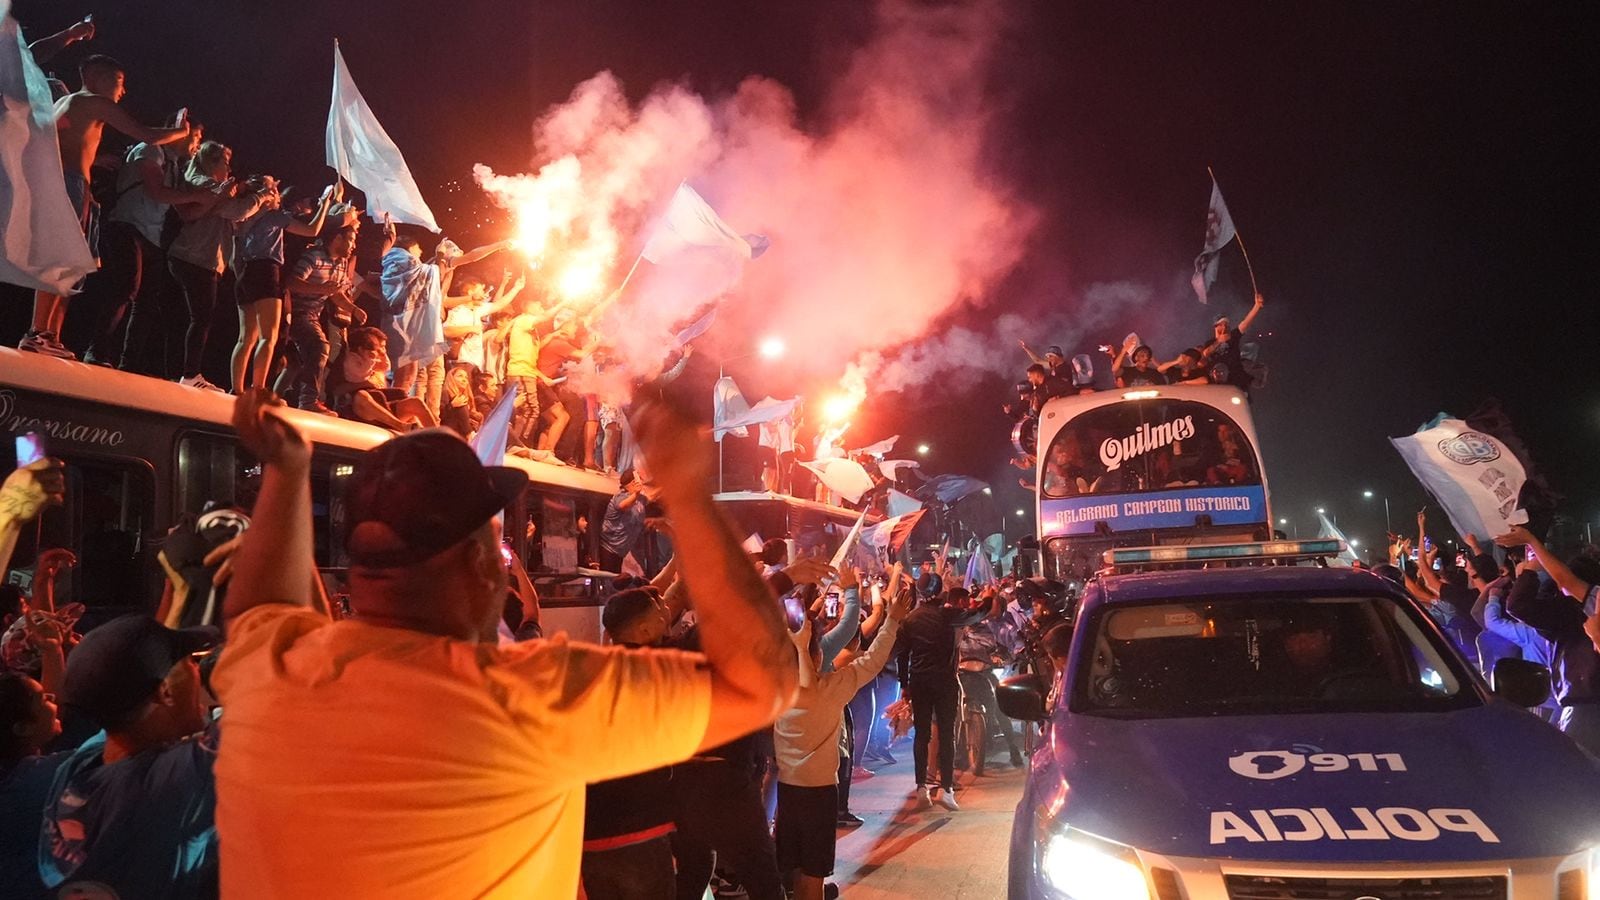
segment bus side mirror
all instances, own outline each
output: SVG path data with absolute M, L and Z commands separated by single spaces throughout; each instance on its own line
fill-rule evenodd
M 1541 665 L 1521 659 L 1503 658 L 1496 662 L 1491 674 L 1491 688 L 1497 696 L 1520 707 L 1529 708 L 1541 706 L 1551 695 L 1551 678 L 1549 669 Z
M 997 690 L 997 699 L 1001 712 L 1011 719 L 1032 722 L 1041 722 L 1047 719 L 1044 685 L 1038 675 L 1024 674 L 1003 679 Z

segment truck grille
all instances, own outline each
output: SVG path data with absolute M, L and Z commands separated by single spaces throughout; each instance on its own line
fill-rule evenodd
M 1421 878 L 1326 878 L 1226 875 L 1225 880 L 1230 900 L 1356 900 L 1361 897 L 1379 900 L 1504 900 L 1507 896 L 1507 879 L 1503 876 L 1484 876 Z

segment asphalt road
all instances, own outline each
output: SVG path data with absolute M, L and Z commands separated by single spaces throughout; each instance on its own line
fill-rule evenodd
M 1002 763 L 1003 754 L 997 754 L 981 779 L 958 771 L 958 813 L 939 808 L 921 809 L 912 795 L 913 780 L 909 745 L 896 746 L 899 763 L 877 770 L 874 777 L 852 784 L 851 810 L 866 820 L 864 825 L 839 834 L 834 882 L 841 888 L 841 898 L 959 898 L 965 900 L 1004 898 L 1006 886 L 1006 857 L 1013 813 L 1021 791 L 1023 773 Z

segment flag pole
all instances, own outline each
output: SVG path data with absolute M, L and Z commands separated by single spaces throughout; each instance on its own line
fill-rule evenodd
M 1260 292 L 1256 280 L 1242 236 L 1235 221 L 1234 228 L 1234 236 L 1240 248 L 1252 285 L 1253 296 L 1258 296 Z M 1211 166 L 1207 165 L 1208 174 L 1215 185 L 1218 183 Z

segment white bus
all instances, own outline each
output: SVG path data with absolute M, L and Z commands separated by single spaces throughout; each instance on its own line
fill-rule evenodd
M 1270 540 L 1273 536 L 1268 487 L 1249 406 L 1240 390 L 1227 385 L 1122 388 L 1053 399 L 1042 409 L 1038 424 L 1036 525 L 1043 574 L 1065 581 L 1084 581 L 1100 568 L 1104 552 L 1118 547 Z
M 163 577 L 155 557 L 168 530 L 185 516 L 199 514 L 208 502 L 250 507 L 260 469 L 239 444 L 230 424 L 234 398 L 143 376 L 0 348 L 0 458 L 10 471 L 15 436 L 35 431 L 44 437 L 49 453 L 67 463 L 67 503 L 49 511 L 23 537 L 12 561 L 12 577 L 27 584 L 37 547 L 66 547 L 78 554 L 79 566 L 61 577 L 59 602 L 83 601 L 91 623 L 126 612 L 156 610 Z M 529 472 L 530 488 L 506 516 L 506 537 L 540 587 L 547 633 L 565 629 L 576 638 L 599 639 L 598 580 L 586 567 L 598 558 L 598 536 L 607 502 L 618 489 L 616 479 L 579 469 L 511 457 L 507 464 Z M 344 552 L 343 487 L 366 451 L 391 436 L 385 429 L 291 409 L 287 414 L 314 444 L 312 483 L 317 562 L 330 582 L 337 585 L 347 564 Z

